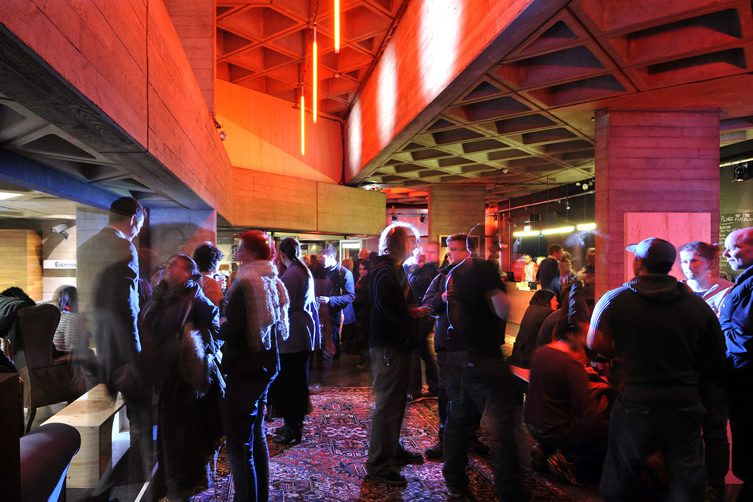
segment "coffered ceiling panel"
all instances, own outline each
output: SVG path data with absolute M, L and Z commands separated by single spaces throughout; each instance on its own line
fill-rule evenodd
M 485 74 L 466 88 L 453 103 L 439 112 L 422 130 L 401 144 L 388 146 L 391 156 L 360 181 L 387 189 L 389 203 L 416 201 L 419 193 L 435 183 L 465 183 L 486 184 L 488 202 L 539 191 L 549 187 L 591 179 L 594 175 L 594 134 L 592 120 L 593 111 L 613 103 L 640 103 L 643 96 L 665 89 L 674 97 L 673 107 L 687 106 L 681 96 L 692 99 L 694 90 L 685 94 L 684 86 L 747 73 L 753 71 L 753 14 L 749 0 L 630 0 L 573 0 L 559 14 L 547 20 L 516 48 L 493 63 Z M 753 138 L 753 117 L 750 110 L 739 110 L 721 100 L 721 146 Z M 411 169 L 400 173 L 393 167 L 410 163 Z M 401 186 L 411 186 L 409 191 L 394 190 Z
M 311 50 L 314 24 L 316 20 L 320 67 L 318 72 L 321 113 L 340 120 L 346 114 L 361 82 L 368 73 L 381 49 L 385 38 L 398 17 L 405 0 L 341 0 L 342 46 L 338 54 L 334 52 L 332 2 L 312 0 L 250 0 L 246 1 L 218 0 L 216 13 L 217 61 L 217 74 L 219 78 L 295 103 L 301 80 L 307 84 L 311 77 Z

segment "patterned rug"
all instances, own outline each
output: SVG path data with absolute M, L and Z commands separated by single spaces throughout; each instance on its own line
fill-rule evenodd
M 283 448 L 271 441 L 271 431 L 283 424 L 281 420 L 269 423 L 267 430 L 270 448 L 270 500 L 277 501 L 303 500 L 308 501 L 446 501 L 447 495 L 440 462 L 427 462 L 422 465 L 408 465 L 401 471 L 408 480 L 408 487 L 398 488 L 364 481 L 370 419 L 373 409 L 373 396 L 368 388 L 338 388 L 323 388 L 321 392 L 312 396 L 314 412 L 306 418 L 302 444 Z M 437 403 L 435 398 L 408 405 L 403 426 L 403 435 L 406 447 L 421 452 L 433 444 L 437 436 Z M 492 473 L 487 459 L 471 455 L 469 474 L 474 499 L 480 501 L 495 500 Z M 213 486 L 194 496 L 191 500 L 229 502 L 233 497 L 233 489 L 227 461 L 221 452 L 217 465 Z M 525 485 L 536 495 L 536 501 L 576 500 L 558 486 L 535 473 L 526 469 Z

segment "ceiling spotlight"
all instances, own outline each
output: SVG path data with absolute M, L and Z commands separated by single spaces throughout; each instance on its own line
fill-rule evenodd
M 582 190 L 584 190 L 585 191 L 589 189 L 589 187 L 588 183 L 583 182 L 581 186 Z
M 502 171 L 503 174 L 506 174 L 510 171 L 506 168 L 503 168 Z

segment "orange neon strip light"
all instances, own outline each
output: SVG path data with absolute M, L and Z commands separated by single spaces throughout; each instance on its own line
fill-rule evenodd
M 315 123 L 317 122 L 318 114 L 318 46 L 316 36 L 316 29 L 314 29 L 313 52 L 313 68 L 312 99 L 313 121 Z
M 305 155 L 305 109 L 304 105 L 305 103 L 304 98 L 303 89 L 301 89 L 300 102 L 300 117 L 301 151 L 301 156 Z
M 341 29 L 340 16 L 340 0 L 334 0 L 334 43 L 335 53 L 339 54 L 340 50 L 340 33 Z

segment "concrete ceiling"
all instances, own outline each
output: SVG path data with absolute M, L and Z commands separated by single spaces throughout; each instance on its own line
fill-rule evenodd
M 37 115 L 27 108 L 0 93 L 0 152 L 9 152 L 65 174 L 80 182 L 115 196 L 133 196 L 149 207 L 182 207 L 150 186 L 150 180 L 141 178 L 129 171 L 128 166 L 110 158 Z M 8 210 L 0 209 L 0 218 L 11 217 L 34 218 L 46 214 L 75 214 L 75 203 L 36 191 L 19 188 L 10 190 L 27 192 L 23 197 L 0 201 L 0 206 Z M 8 167 L 1 166 L 5 172 Z
M 80 205 L 75 202 L 57 197 L 34 190 L 28 189 L 0 181 L 0 220 L 7 219 L 53 219 L 76 220 L 76 210 Z M 5 198 L 12 194 L 16 195 L 11 198 Z
M 698 106 L 721 109 L 721 146 L 753 138 L 753 100 L 749 99 L 751 81 L 747 78 L 753 68 L 753 18 L 750 1 L 658 0 L 574 0 L 554 17 L 547 20 L 517 48 L 494 63 L 482 77 L 472 83 L 456 101 L 429 120 L 427 125 L 407 141 L 389 145 L 382 164 L 369 167 L 357 180 L 388 192 L 388 203 L 426 203 L 427 188 L 434 184 L 485 184 L 488 202 L 495 202 L 590 178 L 594 175 L 594 133 L 592 118 L 595 110 L 606 107 L 645 108 L 690 108 Z
M 405 0 L 342 0 L 341 48 L 339 54 L 334 53 L 332 0 L 265 0 L 255 1 L 218 0 L 216 9 L 217 65 L 217 77 L 292 102 L 297 102 L 299 85 L 303 81 L 310 93 L 311 67 L 311 49 L 314 21 L 316 20 L 320 67 L 319 74 L 320 112 L 335 118 L 342 118 L 349 108 L 362 80 L 367 76 Z

